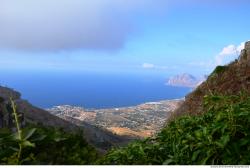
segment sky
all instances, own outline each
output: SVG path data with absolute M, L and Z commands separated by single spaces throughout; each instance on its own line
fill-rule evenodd
M 250 12 L 250 0 L 205 0 L 201 1 L 196 0 L 85 0 L 7 0 L 0 0 L 0 71 L 10 70 L 17 71 L 23 70 L 34 71 L 61 71 L 111 73 L 127 73 L 173 75 L 183 73 L 190 73 L 194 75 L 202 75 L 209 74 L 216 66 L 228 63 L 236 58 L 244 46 L 244 42 L 250 40 L 250 24 L 249 20 Z

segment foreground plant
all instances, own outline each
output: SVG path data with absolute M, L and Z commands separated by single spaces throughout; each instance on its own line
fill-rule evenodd
M 26 157 L 22 156 L 22 155 L 24 148 L 36 147 L 35 146 L 35 144 L 30 142 L 29 139 L 35 132 L 36 130 L 35 128 L 25 129 L 21 129 L 19 118 L 20 116 L 17 111 L 17 107 L 12 98 L 10 100 L 11 111 L 13 116 L 13 121 L 15 125 L 15 130 L 17 131 L 13 132 L 11 131 L 6 128 L 5 131 L 2 130 L 0 138 L 0 146 L 1 150 L 0 157 L 1 161 L 6 164 L 21 164 L 25 161 L 30 160 L 32 160 L 32 154 Z
M 15 125 L 15 131 L 14 132 L 8 128 L 0 129 L 0 164 L 14 165 L 23 164 L 36 164 L 41 165 L 55 164 L 60 165 L 90 164 L 94 162 L 97 158 L 97 154 L 94 148 L 91 146 L 84 140 L 82 132 L 71 134 L 67 133 L 62 130 L 50 127 L 45 127 L 41 125 L 34 125 L 26 124 L 25 128 L 21 128 L 20 123 L 19 116 L 15 102 L 11 98 L 10 103 Z

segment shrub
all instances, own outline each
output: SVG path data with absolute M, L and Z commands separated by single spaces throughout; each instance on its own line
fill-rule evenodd
M 243 94 L 236 96 L 205 96 L 204 101 L 204 114 L 199 116 L 183 116 L 171 122 L 153 139 L 147 139 L 143 141 L 134 142 L 126 147 L 111 150 L 106 156 L 99 160 L 98 164 L 173 164 L 183 165 L 204 164 L 228 164 L 232 165 L 239 164 L 250 164 L 250 101 L 250 97 Z
M 65 165 L 86 164 L 90 164 L 94 162 L 97 158 L 97 153 L 94 148 L 87 143 L 84 139 L 81 132 L 77 134 L 73 134 L 67 133 L 62 130 L 50 127 L 45 127 L 37 125 L 29 125 L 22 129 L 20 126 L 17 114 L 15 104 L 11 100 L 17 131 L 13 133 L 9 128 L 0 129 L 0 164 L 10 164 L 14 165 L 21 164 L 50 164 Z

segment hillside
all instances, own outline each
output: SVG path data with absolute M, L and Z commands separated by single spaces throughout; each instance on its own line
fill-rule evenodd
M 159 165 L 163 164 L 170 165 L 234 165 L 250 165 L 249 155 L 250 149 L 250 133 L 249 135 L 250 126 L 249 122 L 250 118 L 250 42 L 247 42 L 238 59 L 226 66 L 218 66 L 205 82 L 204 82 L 194 91 L 188 95 L 182 105 L 172 115 L 167 124 L 155 138 L 149 138 L 142 141 L 138 141 L 130 144 L 126 147 L 111 150 L 108 154 L 98 161 L 98 164 L 125 165 L 123 164 L 138 165 Z
M 2 99 L 0 115 L 0 128 L 4 126 L 3 124 L 4 120 L 9 120 L 11 114 L 4 114 L 3 107 L 9 103 L 10 96 L 14 100 L 17 105 L 17 110 L 23 114 L 23 125 L 30 124 L 37 125 L 41 125 L 47 127 L 51 127 L 60 128 L 67 132 L 72 133 L 77 133 L 82 130 L 84 131 L 84 138 L 91 144 L 97 148 L 101 152 L 105 151 L 113 146 L 125 144 L 131 140 L 131 139 L 112 134 L 112 133 L 106 130 L 98 128 L 85 122 L 81 122 L 81 124 L 73 123 L 55 116 L 44 110 L 39 108 L 35 107 L 25 100 L 21 99 L 21 94 L 9 88 L 3 87 L 0 86 L 0 98 Z M 13 127 L 13 123 L 5 124 L 5 126 L 9 126 Z
M 243 49 L 240 56 L 241 57 L 228 65 L 224 66 L 218 66 L 205 82 L 198 86 L 198 88 L 191 93 L 185 97 L 185 102 L 181 106 L 175 113 L 176 116 L 184 114 L 182 113 L 194 114 L 198 114 L 202 113 L 202 104 L 204 96 L 210 94 L 217 94 L 217 93 L 225 95 L 234 95 L 244 91 L 250 95 L 250 42 L 246 42 L 244 51 Z

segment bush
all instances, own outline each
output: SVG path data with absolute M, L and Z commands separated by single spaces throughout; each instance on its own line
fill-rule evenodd
M 50 127 L 45 127 L 37 125 L 31 125 L 24 127 L 26 128 L 21 129 L 17 114 L 15 105 L 12 100 L 12 105 L 17 131 L 13 133 L 9 128 L 0 129 L 0 164 L 9 164 L 13 165 L 22 164 L 36 164 L 43 165 L 48 164 L 65 165 L 69 165 L 90 164 L 97 160 L 97 153 L 94 148 L 85 141 L 83 137 L 83 133 L 73 134 L 67 133 L 62 130 Z
M 231 165 L 240 164 L 250 164 L 250 97 L 243 94 L 236 96 L 205 96 L 204 101 L 204 114 L 199 116 L 183 116 L 171 122 L 153 139 L 147 139 L 143 141 L 134 142 L 126 147 L 111 150 L 105 157 L 98 161 L 98 164 L 158 164 L 156 165 L 165 164 L 191 165 L 198 164 L 227 164 Z

